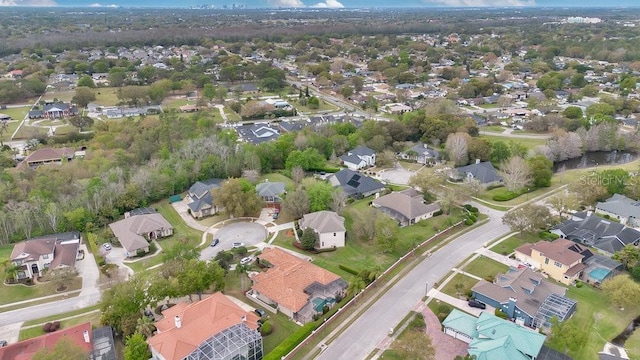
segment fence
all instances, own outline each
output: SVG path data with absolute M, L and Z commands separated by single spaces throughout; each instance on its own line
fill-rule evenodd
M 421 250 L 427 245 L 442 236 L 450 233 L 463 225 L 464 221 L 461 221 L 435 234 L 411 250 L 395 262 L 371 283 L 364 289 L 343 306 L 337 310 L 335 314 L 327 319 L 320 325 L 305 339 L 288 353 L 283 359 L 291 359 L 294 355 L 315 338 L 319 331 L 335 321 L 343 310 L 347 310 L 355 304 L 358 298 L 371 292 L 371 289 L 377 285 L 381 278 L 386 278 L 389 273 L 393 271 L 402 264 L 408 261 L 409 258 L 414 256 L 416 252 Z

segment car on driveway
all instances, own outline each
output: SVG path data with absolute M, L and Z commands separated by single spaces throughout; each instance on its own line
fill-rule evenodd
M 486 304 L 483 303 L 475 299 L 471 299 L 468 301 L 468 305 L 471 307 L 482 309 L 486 309 Z
M 245 244 L 241 242 L 236 242 L 232 243 L 232 248 L 237 248 L 246 246 L 245 245 Z
M 220 239 L 217 238 L 213 239 L 213 240 L 210 246 L 213 247 L 214 247 L 219 244 L 219 240 Z
M 105 250 L 110 251 L 112 248 L 111 244 L 107 243 L 105 243 L 102 245 Z
M 7 341 L 5 340 L 0 340 L 0 347 L 4 347 L 8 345 Z M 256 309 L 256 313 L 257 311 L 259 309 Z
M 241 265 L 245 265 L 250 263 L 254 260 L 253 259 L 252 257 L 245 257 L 241 259 L 240 262 Z
M 257 308 L 254 311 L 258 316 L 262 318 L 263 317 L 267 314 L 266 313 L 264 310 Z

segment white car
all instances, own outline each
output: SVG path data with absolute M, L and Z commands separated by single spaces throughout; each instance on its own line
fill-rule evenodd
M 254 260 L 253 259 L 252 257 L 245 257 L 241 259 L 240 262 L 241 265 L 245 265 L 250 263 Z
M 111 244 L 107 243 L 105 243 L 102 245 L 105 250 L 110 251 L 112 248 Z
M 246 246 L 245 245 L 245 244 L 241 242 L 236 242 L 232 243 L 232 248 L 237 248 Z

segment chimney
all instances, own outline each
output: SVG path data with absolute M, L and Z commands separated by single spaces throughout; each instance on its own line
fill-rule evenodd
M 181 325 L 181 320 L 180 316 L 176 315 L 174 318 L 175 327 L 179 329 L 180 329 L 182 324 Z
M 241 319 L 243 321 L 241 322 L 246 322 L 247 320 L 247 319 L 246 315 L 243 315 Z
M 475 164 L 478 164 L 482 161 L 480 159 L 476 159 L 475 162 Z
M 593 211 L 587 211 L 587 217 L 590 217 L 593 213 Z
M 89 331 L 85 330 L 83 332 L 84 342 L 88 344 L 91 342 L 90 339 Z

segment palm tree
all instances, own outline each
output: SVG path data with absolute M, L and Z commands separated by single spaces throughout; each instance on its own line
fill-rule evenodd
M 366 283 L 365 282 L 361 277 L 357 276 L 353 276 L 350 281 L 347 290 L 347 295 L 350 296 L 354 296 L 356 295 L 366 287 Z
M 156 329 L 155 325 L 154 324 L 152 319 L 146 316 L 143 316 L 137 320 L 136 332 L 143 334 L 146 338 L 147 338 L 151 337 Z
M 241 289 L 244 293 L 245 289 L 245 283 L 246 275 L 249 269 L 250 268 L 246 265 L 238 263 L 235 268 L 235 273 L 239 276 L 241 284 Z
M 3 259 L 0 263 L 1 264 L 5 274 L 5 280 L 15 279 L 21 267 L 12 263 L 11 263 L 10 259 Z

